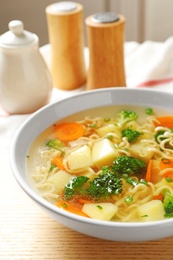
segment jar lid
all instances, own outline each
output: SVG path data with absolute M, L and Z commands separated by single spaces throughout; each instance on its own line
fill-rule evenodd
M 31 44 L 31 43 L 35 41 L 35 34 L 32 33 L 24 30 L 24 26 L 22 21 L 18 20 L 12 20 L 8 25 L 9 31 L 8 31 L 0 36 L 0 45 L 4 47 L 20 47 Z

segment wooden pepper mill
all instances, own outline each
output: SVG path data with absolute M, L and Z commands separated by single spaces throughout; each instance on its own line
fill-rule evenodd
M 111 12 L 105 12 L 92 15 L 86 18 L 85 23 L 86 21 L 87 36 L 89 52 L 89 64 L 87 80 L 87 90 L 99 88 L 110 87 L 120 87 L 126 86 L 125 72 L 124 65 L 124 32 L 125 18 L 121 15 L 117 15 Z
M 49 39 L 51 47 L 51 70 L 53 81 L 53 86 L 63 90 L 70 90 L 75 89 L 81 86 L 86 83 L 86 72 L 84 56 L 84 51 L 83 28 L 83 8 L 80 4 L 73 2 L 60 2 L 49 5 L 46 9 L 46 12 L 48 28 Z

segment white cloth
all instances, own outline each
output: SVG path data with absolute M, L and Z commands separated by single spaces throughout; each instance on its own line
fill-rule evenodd
M 125 67 L 127 87 L 132 88 L 139 87 L 148 87 L 157 88 L 164 91 L 173 92 L 173 37 L 169 37 L 165 42 L 157 42 L 147 41 L 141 44 L 134 42 L 126 42 L 124 45 L 124 49 Z M 19 127 L 29 115 L 7 115 L 0 107 L 0 146 L 1 148 L 9 146 L 14 135 L 14 134 Z M 73 91 L 64 91 L 53 88 L 52 97 L 50 102 L 54 102 L 57 100 L 62 99 L 83 91 L 84 88 L 80 88 Z M 50 61 L 50 47 L 51 46 L 47 45 L 40 48 L 40 50 L 49 67 Z M 88 49 L 86 49 L 85 52 L 86 65 L 88 66 Z

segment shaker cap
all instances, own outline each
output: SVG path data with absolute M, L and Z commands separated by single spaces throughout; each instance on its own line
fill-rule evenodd
M 34 42 L 35 41 L 37 36 L 34 34 L 25 30 L 24 31 L 24 26 L 22 21 L 18 20 L 14 20 L 10 22 L 9 21 L 8 27 L 9 29 L 10 30 L 0 36 L 0 46 L 6 47 L 9 48 L 13 48 L 25 46 L 30 44 Z

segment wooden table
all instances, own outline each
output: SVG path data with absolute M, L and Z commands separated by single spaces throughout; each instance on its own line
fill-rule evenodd
M 0 172 L 1 176 L 0 185 L 0 240 L 0 259 L 4 260 L 9 259 L 15 260 L 18 259 L 38 259 L 42 260 L 46 259 L 67 260 L 87 259 L 94 260 L 103 260 L 108 259 L 117 260 L 121 259 L 128 260 L 153 259 L 162 260 L 173 259 L 173 237 L 156 241 L 135 243 L 115 242 L 93 238 L 76 232 L 69 229 L 54 221 L 44 212 L 24 193 L 15 180 L 12 174 L 9 162 L 9 148 L 0 149 Z

